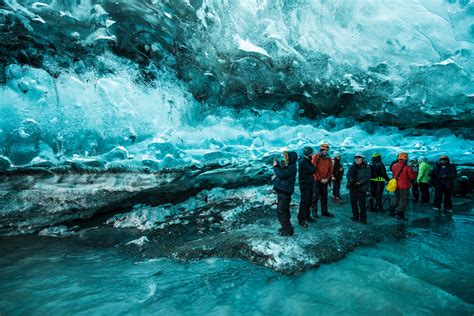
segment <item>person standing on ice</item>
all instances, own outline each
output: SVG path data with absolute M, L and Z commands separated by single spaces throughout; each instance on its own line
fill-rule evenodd
M 412 182 L 412 193 L 413 197 L 412 200 L 417 202 L 419 199 L 419 186 L 417 180 L 418 173 L 419 169 L 418 159 L 416 157 L 412 157 L 410 160 L 410 165 L 413 169 L 415 173 L 415 178 Z
M 313 223 L 317 221 L 310 216 L 310 212 L 311 204 L 313 193 L 313 184 L 314 182 L 313 175 L 316 171 L 316 168 L 312 164 L 311 160 L 313 152 L 312 147 L 304 147 L 303 152 L 303 157 L 299 158 L 298 171 L 298 175 L 299 185 L 301 196 L 299 208 L 298 219 L 298 224 L 306 229 L 309 225 L 305 222 L 309 222 Z
M 363 224 L 367 223 L 366 197 L 369 190 L 369 183 L 371 172 L 365 160 L 365 156 L 361 153 L 357 153 L 354 157 L 355 161 L 347 173 L 348 187 L 350 191 L 350 198 L 352 211 L 353 215 L 350 220 L 359 221 Z
M 441 205 L 444 195 L 444 208 L 446 212 L 452 213 L 452 196 L 454 188 L 455 180 L 457 176 L 457 171 L 455 166 L 451 164 L 448 156 L 444 155 L 440 157 L 439 162 L 432 172 L 431 176 L 433 180 L 435 189 L 434 205 L 433 210 L 438 211 L 440 210 Z
M 293 236 L 294 230 L 290 221 L 290 209 L 291 197 L 293 193 L 296 180 L 297 168 L 296 162 L 298 157 L 296 153 L 292 151 L 283 152 L 284 161 L 281 163 L 275 159 L 273 163 L 273 170 L 276 176 L 274 180 L 273 187 L 277 194 L 277 217 L 282 227 L 278 230 L 281 236 Z
M 370 195 L 371 197 L 369 205 L 369 211 L 376 212 L 383 212 L 382 199 L 386 180 L 388 183 L 389 179 L 386 170 L 386 168 L 382 161 L 382 155 L 379 153 L 373 153 L 369 167 L 371 172 L 370 185 Z
M 403 152 L 398 154 L 398 162 L 394 163 L 391 167 L 392 174 L 392 178 L 395 178 L 397 181 L 397 185 L 395 193 L 395 198 L 390 206 L 390 215 L 394 216 L 395 215 L 397 219 L 406 220 L 405 213 L 408 203 L 409 194 L 409 190 L 411 185 L 411 181 L 415 179 L 415 174 L 411 166 L 407 166 L 408 154 Z
M 430 174 L 432 170 L 432 166 L 431 165 L 427 163 L 427 161 L 426 157 L 421 156 L 419 159 L 420 165 L 419 163 L 419 168 L 417 177 L 417 181 L 419 185 L 421 196 L 420 204 L 429 204 L 430 202 L 430 195 L 429 188 L 430 178 Z
M 333 173 L 332 177 L 333 189 L 333 200 L 338 203 L 342 203 L 342 201 L 340 195 L 340 189 L 343 177 L 344 171 L 343 164 L 342 166 L 341 159 L 341 153 L 337 151 L 335 153 L 334 151 L 333 166 Z
M 329 145 L 324 143 L 320 147 L 320 151 L 312 156 L 312 163 L 316 170 L 313 177 L 314 178 L 313 201 L 312 200 L 313 208 L 312 213 L 314 218 L 318 218 L 318 201 L 321 200 L 321 215 L 328 217 L 334 217 L 335 216 L 328 211 L 328 190 L 329 182 L 332 176 L 333 168 L 332 161 L 328 154 L 329 149 Z

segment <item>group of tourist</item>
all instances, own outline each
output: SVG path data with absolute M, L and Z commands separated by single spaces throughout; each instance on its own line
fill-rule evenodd
M 305 147 L 299 161 L 296 151 L 283 151 L 283 161 L 274 160 L 273 167 L 275 177 L 273 181 L 274 189 L 277 193 L 277 214 L 281 227 L 278 233 L 283 236 L 291 236 L 294 232 L 290 219 L 290 209 L 291 197 L 294 192 L 297 173 L 301 196 L 298 215 L 298 224 L 304 228 L 308 228 L 308 223 L 314 223 L 319 218 L 318 209 L 320 204 L 320 216 L 335 217 L 328 209 L 328 190 L 331 183 L 332 189 L 333 202 L 343 203 L 340 194 L 341 184 L 343 180 L 344 168 L 341 159 L 341 153 L 335 152 L 332 159 L 329 155 L 329 144 L 322 144 L 316 154 L 311 147 Z M 430 185 L 434 185 L 435 191 L 433 206 L 434 211 L 440 211 L 442 202 L 446 212 L 452 212 L 452 195 L 457 174 L 455 166 L 451 164 L 448 156 L 441 156 L 435 167 L 431 166 L 423 156 L 418 159 L 413 157 L 409 160 L 407 153 L 400 152 L 390 166 L 393 182 L 395 196 L 389 205 L 390 215 L 400 220 L 406 220 L 405 214 L 407 207 L 411 189 L 413 200 L 423 204 L 430 204 Z M 369 197 L 369 211 L 378 212 L 384 212 L 383 194 L 386 190 L 386 184 L 390 179 L 380 153 L 373 153 L 368 164 L 364 153 L 356 153 L 353 162 L 346 175 L 352 213 L 351 219 L 367 225 L 367 197 Z

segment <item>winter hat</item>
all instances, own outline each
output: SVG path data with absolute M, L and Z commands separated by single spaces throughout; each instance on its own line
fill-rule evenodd
M 372 158 L 381 157 L 383 156 L 381 154 L 376 152 L 377 153 L 373 153 L 372 156 Z
M 449 160 L 449 157 L 447 155 L 443 155 L 438 159 L 441 160 Z
M 397 159 L 402 160 L 408 160 L 408 154 L 404 152 L 402 152 L 398 154 Z
M 323 150 L 329 150 L 329 145 L 326 143 L 324 143 L 320 145 L 320 149 Z
M 354 157 L 355 158 L 359 157 L 365 159 L 365 155 L 361 153 L 357 153 Z
M 313 152 L 313 148 L 308 146 L 306 147 L 304 147 L 303 150 L 303 155 L 308 156 L 306 155 L 311 155 Z

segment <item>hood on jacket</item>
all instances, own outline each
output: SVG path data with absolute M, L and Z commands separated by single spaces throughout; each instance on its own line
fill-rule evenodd
M 382 157 L 380 156 L 375 156 L 374 158 L 374 155 L 371 159 L 371 161 L 376 162 L 382 162 Z
M 283 154 L 285 161 L 288 164 L 296 163 L 296 162 L 298 158 L 297 153 L 293 151 L 284 151 Z

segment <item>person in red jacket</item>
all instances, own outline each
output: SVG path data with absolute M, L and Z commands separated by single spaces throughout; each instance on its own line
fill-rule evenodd
M 335 216 L 328 211 L 328 185 L 333 173 L 333 166 L 332 161 L 328 154 L 329 148 L 329 144 L 322 144 L 320 147 L 320 151 L 312 156 L 312 165 L 316 168 L 316 172 L 313 175 L 314 180 L 313 199 L 312 203 L 313 205 L 312 213 L 314 218 L 318 218 L 318 202 L 321 198 L 321 215 L 328 217 L 334 217 Z
M 397 188 L 395 192 L 395 198 L 392 202 L 390 209 L 391 216 L 395 215 L 397 219 L 406 220 L 405 213 L 408 204 L 409 192 L 411 183 L 415 178 L 415 172 L 411 166 L 407 165 L 408 157 L 407 153 L 402 152 L 398 156 L 398 162 L 394 163 L 391 167 L 392 174 L 392 178 L 397 179 Z

